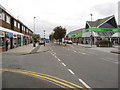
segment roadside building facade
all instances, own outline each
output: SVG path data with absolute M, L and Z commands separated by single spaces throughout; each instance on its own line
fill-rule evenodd
M 19 20 L 17 19 L 3 7 L 0 5 L 0 51 L 5 51 L 7 47 L 8 49 L 8 50 L 13 48 L 28 44 L 31 42 L 32 42 L 32 38 L 33 34 L 32 30 L 31 30 Z M 7 45 L 8 43 L 8 47 Z
M 117 44 L 119 44 L 120 43 L 119 39 L 120 41 L 120 36 L 118 36 L 118 35 L 120 31 L 120 30 L 117 25 L 115 18 L 115 17 L 114 15 L 101 19 L 99 19 L 95 21 L 87 21 L 85 27 L 85 29 L 83 29 L 79 32 L 77 33 L 82 35 L 78 37 L 81 38 L 82 41 L 80 42 L 85 44 L 89 44 L 93 43 L 91 44 L 97 44 L 95 43 L 99 40 L 105 40 L 103 39 L 109 40 L 113 42 L 113 41 Z M 73 32 L 71 32 L 67 35 L 69 39 L 70 38 L 72 38 L 69 36 L 73 35 L 71 33 Z M 74 36 L 77 35 L 76 33 Z
M 84 28 L 76 30 L 70 32 L 70 33 L 67 34 L 67 38 L 73 42 L 74 43 L 79 42 L 77 43 L 82 43 L 83 39 L 82 41 L 82 33 Z

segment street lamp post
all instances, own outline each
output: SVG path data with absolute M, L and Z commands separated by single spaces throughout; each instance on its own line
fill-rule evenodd
M 35 18 L 37 17 L 34 17 L 34 36 L 35 34 Z M 34 39 L 33 44 L 33 46 L 36 47 L 36 44 Z
M 44 31 L 44 47 L 45 45 L 45 29 Z
M 35 21 L 36 17 L 34 17 L 34 34 L 35 32 Z
M 89 14 L 91 15 L 91 37 L 90 35 L 91 41 L 91 48 L 92 46 L 92 41 L 93 43 L 92 38 L 92 18 L 93 14 Z

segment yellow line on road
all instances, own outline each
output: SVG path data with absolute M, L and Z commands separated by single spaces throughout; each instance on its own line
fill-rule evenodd
M 22 74 L 31 75 L 32 76 L 43 78 L 60 84 L 65 86 L 69 88 L 80 88 L 84 90 L 86 90 L 86 89 L 78 85 L 75 84 L 67 81 L 56 77 L 45 74 L 42 74 L 42 73 L 37 73 L 37 72 L 27 71 L 27 70 L 18 70 L 18 69 L 0 69 L 0 71 L 18 72 L 18 73 L 22 73 Z M 68 84 L 70 84 L 69 86 Z M 68 84 L 65 84 L 68 83 Z M 58 80 L 60 80 L 58 81 Z M 71 86 L 71 85 L 73 85 Z M 41 75 L 42 75 L 42 76 Z M 75 86 L 75 87 L 74 87 Z

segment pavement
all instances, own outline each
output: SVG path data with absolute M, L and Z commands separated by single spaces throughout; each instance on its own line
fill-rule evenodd
M 41 53 L 39 52 L 44 52 L 49 50 L 49 49 L 46 45 L 45 47 L 42 45 L 40 45 L 36 44 L 36 47 L 33 47 L 33 44 L 30 44 L 26 45 L 12 49 L 11 49 L 6 52 L 2 52 L 2 53 L 7 54 L 18 54 L 18 55 L 22 54 L 23 55 L 28 54 L 32 54 L 37 52 Z
M 96 45 L 91 45 L 93 46 L 86 44 L 79 44 L 77 45 L 85 48 L 91 48 L 91 49 L 100 51 L 113 53 L 120 54 L 120 45 L 118 46 L 119 45 L 115 45 L 112 47 L 96 47 Z M 75 45 L 77 44 L 72 44 Z

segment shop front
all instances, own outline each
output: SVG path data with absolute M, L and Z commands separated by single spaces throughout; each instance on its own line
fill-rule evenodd
M 4 44 L 5 40 L 5 32 L 1 31 L 0 32 L 0 52 L 5 50 L 5 42 Z
M 9 45 L 6 45 L 6 48 L 11 49 L 13 48 L 13 33 L 7 32 L 5 33 L 6 37 L 6 41 L 5 42 Z
M 21 46 L 21 35 L 18 35 L 17 37 L 18 41 L 17 39 L 18 47 Z
M 91 41 L 92 41 L 94 45 L 98 40 L 111 40 L 109 41 L 113 42 L 113 38 L 112 34 L 113 36 L 116 32 L 120 32 L 120 29 L 115 28 L 117 29 L 109 28 L 91 28 L 89 29 L 84 29 L 83 31 L 83 35 L 82 36 L 84 40 L 84 43 L 89 44 L 91 44 Z M 91 36 L 92 36 L 92 37 L 91 38 Z M 92 39 L 93 40 L 91 40 L 91 39 Z
M 15 33 L 13 33 L 13 48 L 16 48 L 17 46 L 17 34 Z
M 23 36 L 23 44 L 26 45 L 28 44 L 29 40 L 28 39 L 28 35 L 24 35 L 26 36 Z

